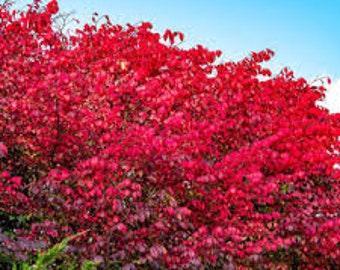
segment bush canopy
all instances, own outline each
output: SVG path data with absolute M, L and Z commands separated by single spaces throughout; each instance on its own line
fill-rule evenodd
M 99 16 L 94 13 L 93 22 L 75 30 L 74 34 L 64 34 L 54 27 L 53 21 L 59 16 L 58 3 L 54 0 L 45 5 L 36 0 L 24 10 L 15 10 L 7 3 L 0 8 L 0 253 L 17 261 L 27 260 L 41 248 L 45 249 L 76 233 L 88 231 L 71 242 L 65 255 L 80 260 L 100 260 L 103 269 L 289 269 L 339 269 L 340 253 L 340 221 L 339 170 L 334 167 L 339 161 L 339 116 L 315 105 L 316 101 L 324 96 L 325 88 L 310 86 L 304 78 L 297 78 L 287 67 L 275 76 L 261 64 L 270 60 L 274 53 L 267 49 L 235 62 L 215 61 L 221 56 L 221 51 L 210 51 L 201 45 L 185 50 L 178 45 L 184 38 L 183 33 L 166 30 L 163 35 L 153 32 L 151 23 L 124 26 L 112 24 L 106 15 L 99 24 Z

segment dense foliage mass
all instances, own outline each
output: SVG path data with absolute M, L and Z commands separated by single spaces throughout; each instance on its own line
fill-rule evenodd
M 253 54 L 239 62 L 216 63 L 221 52 L 208 50 L 199 45 L 191 49 L 182 49 L 175 44 L 183 39 L 183 33 L 167 31 L 162 35 L 152 32 L 150 23 L 124 27 L 111 24 L 109 18 L 99 25 L 95 14 L 92 24 L 87 24 L 72 35 L 65 35 L 53 28 L 53 19 L 58 13 L 58 3 L 53 0 L 45 6 L 36 1 L 24 11 L 13 11 L 7 4 L 0 7 L 0 251 L 3 257 L 24 261 L 41 248 L 49 247 L 68 236 L 87 230 L 81 237 L 74 239 L 67 252 L 69 257 L 102 261 L 101 267 L 108 269 L 288 269 L 337 269 L 340 259 L 339 232 L 340 220 L 339 171 L 333 168 L 338 161 L 339 116 L 316 106 L 314 102 L 323 97 L 325 89 L 310 86 L 304 78 L 296 78 L 287 68 L 275 76 L 260 64 L 273 56 L 271 49 Z

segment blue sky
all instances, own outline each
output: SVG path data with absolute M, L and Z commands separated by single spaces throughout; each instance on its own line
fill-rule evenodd
M 62 12 L 75 11 L 74 16 L 79 19 L 82 23 L 90 20 L 91 14 L 96 11 L 102 15 L 106 14 L 110 16 L 112 22 L 121 24 L 130 23 L 134 24 L 143 21 L 150 21 L 154 26 L 155 31 L 163 31 L 167 28 L 185 33 L 184 48 L 200 44 L 211 49 L 219 49 L 223 51 L 222 60 L 238 60 L 252 52 L 268 48 L 272 49 L 277 53 L 270 65 L 275 74 L 286 65 L 294 70 L 297 76 L 302 76 L 310 80 L 325 74 L 329 75 L 334 82 L 340 79 L 340 0 L 261 0 L 257 1 L 247 0 L 234 1 L 226 0 L 190 0 L 186 1 L 174 0 L 169 1 L 159 0 L 59 0 L 59 5 Z M 18 1 L 23 5 L 27 1 Z

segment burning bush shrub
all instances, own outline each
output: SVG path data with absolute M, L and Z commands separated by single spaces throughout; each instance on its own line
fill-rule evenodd
M 186 50 L 176 45 L 183 37 L 182 33 L 167 30 L 163 36 L 153 31 L 150 23 L 122 26 L 112 24 L 107 16 L 104 23 L 87 24 L 72 35 L 65 35 L 53 28 L 53 18 L 58 12 L 57 1 L 52 1 L 45 6 L 36 0 L 26 11 L 14 11 L 5 4 L 0 8 L 0 142 L 0 211 L 4 218 L 0 228 L 7 234 L 3 241 L 17 243 L 18 239 L 42 241 L 51 246 L 69 235 L 88 230 L 84 236 L 74 240 L 67 251 L 80 259 L 102 260 L 104 268 L 138 269 L 143 266 L 151 269 L 172 268 L 180 269 L 272 267 L 284 269 L 289 266 L 314 269 L 339 266 L 340 255 L 339 248 L 339 173 L 333 167 L 338 161 L 339 116 L 316 106 L 314 102 L 323 97 L 325 88 L 311 86 L 302 78 L 296 78 L 288 68 L 275 76 L 260 64 L 271 59 L 274 53 L 268 49 L 236 62 L 215 63 L 221 51 L 211 51 L 201 46 Z M 32 253 L 31 248 L 20 252 Z

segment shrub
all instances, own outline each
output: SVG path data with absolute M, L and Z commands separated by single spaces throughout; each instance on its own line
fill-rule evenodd
M 4 4 L 0 9 L 0 142 L 0 208 L 3 219 L 0 227 L 6 236 L 6 245 L 29 240 L 51 246 L 70 235 L 89 230 L 85 236 L 74 239 L 67 253 L 80 259 L 101 260 L 103 269 L 138 269 L 145 266 L 150 269 L 253 268 L 262 269 L 269 268 L 336 269 L 340 260 L 339 235 L 339 172 L 333 167 L 338 161 L 339 116 L 315 105 L 316 101 L 323 97 L 325 88 L 310 86 L 304 78 L 295 78 L 292 71 L 285 69 L 275 76 L 260 64 L 271 59 L 274 53 L 268 49 L 251 55 L 238 62 L 215 62 L 222 52 L 208 50 L 200 45 L 186 50 L 176 45 L 183 37 L 182 33 L 167 30 L 163 35 L 153 32 L 151 23 L 124 26 L 112 24 L 107 16 L 102 24 L 95 13 L 92 24 L 86 24 L 72 34 L 66 35 L 53 28 L 53 21 L 58 12 L 58 2 L 54 0 L 45 6 L 37 0 L 24 11 L 16 11 Z M 35 251 L 21 248 L 20 253 L 28 255 Z

